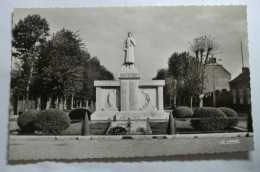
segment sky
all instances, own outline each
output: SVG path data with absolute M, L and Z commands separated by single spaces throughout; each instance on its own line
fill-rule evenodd
M 245 67 L 249 67 L 249 62 L 247 30 L 247 23 L 246 6 L 177 6 L 173 7 L 127 7 L 71 8 L 28 8 L 14 9 L 13 22 L 15 24 L 29 14 L 38 14 L 45 18 L 49 23 L 51 34 L 55 33 L 63 28 L 78 32 L 91 56 L 97 56 L 102 64 L 117 77 L 124 60 L 123 42 L 126 37 L 128 32 L 132 32 L 137 44 L 135 51 L 135 65 L 141 74 L 141 79 L 146 80 L 150 80 L 155 76 L 158 69 L 163 68 L 167 68 L 167 63 L 171 54 L 178 52 L 189 51 L 190 43 L 193 39 L 204 35 L 213 37 L 220 46 L 216 52 L 215 56 L 218 60 L 218 63 L 222 64 L 231 74 L 232 79 L 239 75 L 242 71 L 241 42 L 242 41 L 243 54 Z

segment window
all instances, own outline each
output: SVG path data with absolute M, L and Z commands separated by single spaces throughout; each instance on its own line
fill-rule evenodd
M 234 89 L 232 90 L 233 104 L 234 104 L 238 103 L 236 101 L 236 89 Z
M 243 104 L 244 103 L 243 98 L 243 88 L 239 89 L 239 96 L 240 104 Z
M 247 90 L 247 103 L 250 104 L 251 104 L 251 97 L 250 88 L 247 88 L 246 92 Z

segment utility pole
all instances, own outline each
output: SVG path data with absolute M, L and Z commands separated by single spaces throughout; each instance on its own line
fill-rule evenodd
M 215 81 L 215 75 L 213 72 L 213 107 L 216 107 L 216 94 Z M 214 67 L 215 67 L 215 66 L 214 65 Z
M 240 41 L 241 45 L 241 50 L 242 62 L 242 66 L 244 69 L 244 65 L 243 52 L 242 41 Z
M 216 89 L 215 84 L 216 86 L 215 79 L 216 79 L 215 74 L 216 64 L 214 64 L 214 62 L 213 57 L 214 59 L 214 53 L 212 56 L 212 71 L 211 69 L 212 75 L 212 79 L 213 93 L 213 107 L 216 107 Z

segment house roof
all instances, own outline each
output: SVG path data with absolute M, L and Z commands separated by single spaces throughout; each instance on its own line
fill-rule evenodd
M 232 85 L 233 84 L 234 84 L 246 82 L 249 82 L 250 80 L 250 73 L 249 68 L 243 68 L 242 71 L 242 73 L 241 73 L 235 78 L 228 83 Z
M 226 68 L 219 64 L 215 63 L 214 64 L 210 64 L 206 65 L 206 68 L 216 67 L 221 68 L 229 75 L 231 76 L 231 74 Z

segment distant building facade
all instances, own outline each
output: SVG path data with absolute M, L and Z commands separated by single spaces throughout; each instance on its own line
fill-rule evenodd
M 231 102 L 231 97 L 229 83 L 231 79 L 231 73 L 224 67 L 220 64 L 216 63 L 216 58 L 209 58 L 207 66 L 206 64 L 205 73 L 205 78 L 204 87 L 206 94 L 204 98 L 204 106 L 210 106 L 210 107 L 214 106 L 218 107 L 223 106 L 230 106 Z M 215 104 L 214 101 L 214 91 L 215 93 Z
M 222 90 L 228 91 L 230 90 L 229 83 L 231 79 L 231 73 L 225 68 L 220 64 L 216 63 L 216 58 L 210 58 L 207 65 L 206 64 L 205 73 L 205 91 L 210 93 L 214 91 L 224 91 Z
M 242 73 L 240 74 L 235 78 L 233 80 L 229 82 L 230 88 L 232 95 L 232 101 L 233 105 L 242 105 L 246 106 L 251 105 L 251 95 L 250 78 L 250 72 L 248 67 L 243 67 L 242 69 Z

